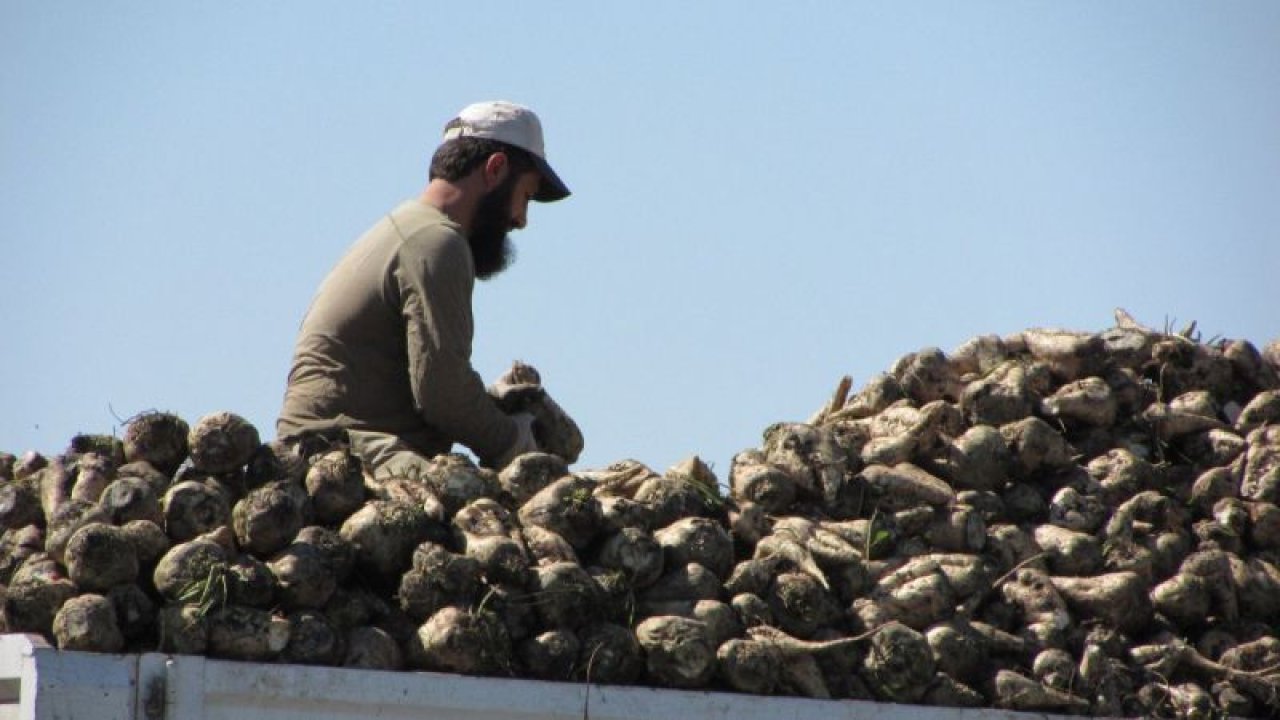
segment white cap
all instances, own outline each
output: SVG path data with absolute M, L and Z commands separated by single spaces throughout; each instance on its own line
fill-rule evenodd
M 446 125 L 443 137 L 445 141 L 460 137 L 474 137 L 496 140 L 523 149 L 530 154 L 542 178 L 539 190 L 534 199 L 543 203 L 562 199 L 570 194 L 569 189 L 547 163 L 541 124 L 536 114 L 528 108 L 508 101 L 487 101 L 472 104 L 462 109 L 457 116 Z

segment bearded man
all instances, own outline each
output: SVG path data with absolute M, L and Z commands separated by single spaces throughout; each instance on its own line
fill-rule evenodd
M 548 202 L 568 197 L 570 191 L 547 163 L 540 120 L 530 109 L 504 100 L 471 104 L 446 125 L 443 141 L 432 156 L 428 184 L 420 196 L 402 203 L 368 230 L 348 251 L 322 283 L 302 323 L 294 352 L 277 433 L 282 440 L 298 440 L 312 434 L 331 439 L 345 436 L 352 450 L 374 474 L 411 471 L 414 465 L 451 449 L 454 442 L 467 446 L 485 466 L 500 469 L 520 454 L 537 449 L 530 415 L 506 415 L 497 407 L 471 363 L 473 331 L 472 292 L 476 278 L 487 279 L 506 269 L 512 257 L 508 231 L 526 227 L 529 200 Z

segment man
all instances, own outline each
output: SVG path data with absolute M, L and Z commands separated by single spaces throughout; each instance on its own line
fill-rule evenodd
M 417 463 L 450 450 L 454 441 L 469 447 L 486 467 L 501 468 L 519 454 L 537 449 L 530 415 L 506 415 L 497 407 L 471 364 L 473 321 L 471 301 L 475 278 L 486 279 L 504 270 L 512 256 L 507 232 L 525 227 L 529 200 L 548 202 L 568 197 L 570 191 L 547 163 L 540 121 L 531 110 L 508 101 L 470 104 L 445 126 L 444 139 L 432 157 L 428 185 L 419 197 L 402 203 L 359 238 L 324 280 L 303 321 L 295 348 L 277 434 L 288 441 L 312 433 L 330 437 L 345 433 L 353 450 L 375 474 L 409 471 Z

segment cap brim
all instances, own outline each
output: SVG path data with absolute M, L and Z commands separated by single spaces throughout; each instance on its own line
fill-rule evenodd
M 563 199 L 571 194 L 569 189 L 545 160 L 533 153 L 529 153 L 541 177 L 539 189 L 532 199 L 539 202 L 551 202 Z

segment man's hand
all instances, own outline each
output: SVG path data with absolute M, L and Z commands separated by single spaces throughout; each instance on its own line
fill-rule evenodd
M 526 453 L 540 450 L 533 431 L 534 417 L 531 413 L 523 412 L 510 415 L 511 419 L 516 423 L 518 433 L 516 440 L 508 451 L 496 460 L 494 466 L 494 470 L 500 470 L 517 457 Z
M 501 410 L 511 415 L 529 413 L 535 418 L 532 429 L 538 450 L 559 456 L 570 464 L 576 462 L 584 447 L 584 441 L 581 431 L 575 422 L 550 396 L 542 386 L 539 371 L 525 363 L 518 361 L 487 390 Z
M 510 369 L 497 379 L 487 390 L 504 413 L 513 414 L 528 411 L 546 394 L 540 383 L 540 377 L 536 369 L 517 360 Z

